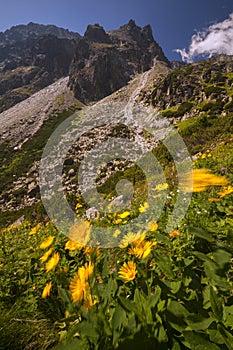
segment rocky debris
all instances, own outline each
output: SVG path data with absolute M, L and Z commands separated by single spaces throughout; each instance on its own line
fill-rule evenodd
M 105 32 L 103 28 L 98 25 L 93 26 L 89 25 L 83 38 L 78 41 L 76 48 L 75 55 L 70 68 L 70 77 L 69 84 L 75 95 L 82 102 L 87 103 L 100 100 L 101 99 L 126 85 L 132 78 L 135 74 L 143 72 L 151 68 L 155 58 L 160 61 L 169 63 L 158 44 L 154 40 L 150 25 L 140 29 L 131 19 L 128 24 L 121 27 L 117 30 Z
M 68 77 L 61 79 L 49 86 L 41 90 L 25 100 L 12 107 L 6 111 L 0 113 L 0 143 L 8 140 L 12 146 L 16 147 L 15 150 L 20 149 L 23 143 L 33 136 L 41 126 L 45 120 L 47 120 L 53 113 L 62 111 L 69 108 L 78 102 L 73 96 L 73 94 L 67 86 L 68 81 Z
M 95 128 L 85 134 L 85 131 L 72 146 L 65 158 L 62 179 L 64 191 L 68 194 L 80 195 L 80 188 L 77 179 L 77 170 L 88 151 L 109 139 L 116 137 L 132 140 L 136 140 L 143 147 L 145 142 L 144 138 L 143 131 L 139 133 L 134 130 L 123 125 L 114 125 L 108 124 L 101 127 Z M 38 184 L 39 176 L 39 162 L 36 162 L 31 168 L 25 176 L 15 180 L 11 189 L 5 193 L 0 198 L 0 206 L 2 210 L 13 210 L 37 203 L 40 199 Z M 164 73 L 170 72 L 168 66 L 157 61 L 153 69 L 137 76 L 129 85 L 110 97 L 99 102 L 93 107 L 97 115 L 102 114 L 104 105 L 108 102 L 114 101 L 120 103 L 127 100 L 129 104 L 122 104 L 129 107 L 137 102 L 142 89 L 146 89 L 146 85 L 150 83 L 157 74 L 161 63 Z M 48 109 L 48 116 L 52 112 L 44 102 L 50 100 L 49 93 L 46 88 L 42 94 L 43 90 L 35 95 L 31 97 L 30 104 L 24 101 L 19 104 L 19 108 L 13 107 L 15 110 L 2 113 L 5 118 L 6 125 L 8 125 L 8 131 L 13 135 L 17 135 L 16 139 L 21 137 L 12 126 L 17 125 L 20 120 L 25 127 L 25 120 L 34 119 L 28 116 L 38 115 L 40 120 L 44 118 L 39 114 Z M 96 177 L 96 185 L 100 186 L 105 183 L 107 179 L 118 171 L 123 171 L 132 166 L 132 163 L 126 159 L 124 160 L 120 155 L 119 159 L 113 159 L 105 164 L 97 172 L 93 164 L 88 164 L 88 175 Z M 50 86 L 50 94 L 53 90 L 55 94 L 54 99 L 58 92 L 65 91 L 69 94 L 67 91 L 66 83 L 68 78 L 61 80 Z M 24 113 L 29 110 L 29 106 L 34 109 L 28 114 L 17 115 L 16 111 L 24 111 Z M 157 140 L 147 140 L 150 144 L 151 149 L 157 144 Z M 28 125 L 28 134 L 32 135 L 33 123 Z M 48 192 L 51 196 L 50 189 L 53 183 L 47 182 Z M 59 151 L 55 156 L 59 159 Z M 87 188 L 88 184 L 84 183 L 84 187 Z M 54 106 L 53 101 L 50 106 Z

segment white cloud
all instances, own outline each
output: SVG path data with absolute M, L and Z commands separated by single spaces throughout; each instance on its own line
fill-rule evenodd
M 184 49 L 180 49 L 174 50 L 181 55 L 183 61 L 192 62 L 195 57 L 200 56 L 208 56 L 210 57 L 215 54 L 222 54 L 233 55 L 233 13 L 230 13 L 229 18 L 221 22 L 217 23 L 210 26 L 204 31 L 196 33 L 192 36 L 191 43 L 187 51 Z

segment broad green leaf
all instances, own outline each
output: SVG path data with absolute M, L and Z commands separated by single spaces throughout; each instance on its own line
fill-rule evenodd
M 159 301 L 161 294 L 161 288 L 158 286 L 156 286 L 155 294 L 149 296 L 147 300 L 147 305 L 149 308 L 153 308 L 156 306 Z
M 97 332 L 93 326 L 93 324 L 87 321 L 84 321 L 80 323 L 77 328 L 82 336 L 85 336 L 93 338 L 98 338 L 99 336 L 98 332 Z
M 224 341 L 229 350 L 233 350 L 233 335 L 228 332 L 222 325 L 218 324 L 218 329 L 223 338 Z
M 197 333 L 192 331 L 184 331 L 183 333 L 185 338 L 188 342 L 189 343 L 192 350 L 221 350 L 221 347 L 219 347 L 215 344 L 209 341 L 205 335 L 201 333 Z
M 184 318 L 188 316 L 189 314 L 188 310 L 180 303 L 174 300 L 170 300 L 167 306 L 167 310 L 177 317 L 182 317 Z
M 60 344 L 53 348 L 52 350 L 78 350 L 89 350 L 89 346 L 84 342 L 81 340 L 76 339 L 71 342 L 67 344 Z
M 232 257 L 232 254 L 231 254 L 225 250 L 223 249 L 219 249 L 217 250 L 213 253 L 214 259 L 215 262 L 222 268 L 223 268 L 225 264 L 230 262 Z
M 114 295 L 116 291 L 118 286 L 116 280 L 112 279 L 114 278 L 109 278 L 107 284 L 106 284 L 104 289 L 101 292 L 101 296 L 104 298 L 105 302 L 109 300 L 110 299 L 112 295 Z M 100 285 L 101 287 L 103 286 L 101 285 Z
M 179 343 L 173 338 L 173 342 L 171 350 L 181 350 Z
M 143 315 L 142 314 L 139 310 L 137 305 L 136 303 L 121 296 L 119 296 L 118 299 L 122 307 L 126 310 L 130 312 L 133 312 L 141 319 Z
M 141 293 L 139 291 L 137 287 L 134 294 L 134 301 L 140 309 L 140 311 L 143 311 L 143 304 L 145 303 L 145 299 Z
M 206 240 L 211 243 L 212 242 L 216 241 L 215 240 L 212 235 L 211 233 L 205 231 L 205 230 L 195 227 L 190 227 L 189 230 L 189 232 L 195 235 L 195 236 L 203 239 Z
M 211 260 L 208 256 L 207 258 L 207 255 L 197 251 L 193 252 L 193 254 L 201 260 L 203 261 L 210 262 L 211 262 Z
M 210 341 L 212 341 L 214 343 L 219 344 L 223 344 L 224 342 L 223 338 L 219 331 L 216 329 L 208 329 L 207 332 L 209 335 Z
M 112 326 L 114 330 L 121 328 L 122 325 L 125 324 L 127 319 L 125 310 L 118 304 L 115 309 L 112 319 Z
M 222 301 L 218 297 L 216 293 L 213 289 L 214 288 L 210 288 L 210 301 L 212 310 L 215 317 L 220 321 L 222 320 L 223 316 L 223 306 Z
M 156 253 L 154 256 L 157 264 L 159 268 L 166 276 L 170 278 L 174 278 L 174 275 L 172 263 L 170 259 L 166 256 L 162 254 Z
M 233 327 L 233 305 L 229 306 L 224 306 L 225 324 L 226 326 Z
M 157 338 L 159 343 L 164 343 L 166 342 L 167 344 L 168 338 L 166 332 L 163 326 L 161 325 L 160 325 L 158 334 L 158 338 Z
M 206 318 L 203 317 L 199 315 L 191 315 L 187 317 L 186 320 L 187 323 L 190 328 L 195 331 L 199 331 L 207 329 L 211 325 L 214 320 L 214 319 L 210 317 Z
M 171 326 L 175 329 L 181 332 L 182 332 L 183 329 L 186 328 L 187 324 L 185 321 L 186 318 L 189 314 L 185 307 L 178 302 L 173 300 L 171 300 L 168 302 L 167 309 L 168 313 L 167 314 L 167 319 Z

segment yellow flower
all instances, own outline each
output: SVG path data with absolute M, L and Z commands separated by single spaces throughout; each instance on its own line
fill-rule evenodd
M 146 202 L 141 206 L 139 208 L 139 212 L 143 213 L 144 212 L 146 211 L 149 206 L 147 202 Z
M 47 261 L 48 257 L 50 256 L 53 251 L 53 248 L 50 248 L 40 259 L 42 263 L 46 261 Z
M 171 237 L 178 237 L 180 234 L 180 232 L 176 230 L 175 230 L 169 233 L 170 238 Z
M 130 212 L 128 211 L 126 211 L 121 214 L 119 214 L 119 216 L 122 220 L 123 219 L 129 216 L 130 214 Z
M 209 186 L 224 186 L 228 184 L 228 180 L 225 177 L 216 175 L 211 173 L 210 170 L 206 169 L 194 169 L 193 171 L 187 174 L 186 175 L 184 179 L 183 183 L 181 183 L 181 187 L 184 192 L 202 192 L 206 190 Z
M 222 200 L 218 198 L 208 198 L 208 201 L 213 202 L 219 202 Z
M 116 225 L 122 222 L 122 219 L 120 218 L 117 219 L 112 222 Z
M 232 193 L 233 193 L 233 186 L 230 186 L 226 187 L 222 190 L 224 191 L 218 192 L 218 194 L 220 197 L 224 197 L 224 196 L 229 194 Z
M 120 235 L 121 231 L 118 229 L 114 231 L 116 232 L 113 233 L 113 237 L 116 238 Z
M 46 264 L 46 272 L 48 272 L 56 267 L 59 261 L 60 257 L 59 253 L 55 253 L 52 257 Z
M 74 241 L 79 243 L 85 245 L 88 241 L 89 240 L 92 227 L 90 223 L 87 221 L 82 221 L 82 222 L 75 224 L 72 226 L 69 232 L 69 238 Z
M 155 188 L 154 190 L 158 191 L 162 191 L 167 189 L 169 187 L 167 183 L 163 183 L 165 184 L 158 184 Z
M 86 264 L 82 267 L 80 267 L 78 273 L 80 277 L 80 279 L 83 279 L 88 280 L 88 278 L 93 274 L 94 268 L 94 264 L 92 263 L 88 263 L 90 264 L 84 263 Z
M 82 204 L 78 203 L 77 202 L 76 209 L 82 208 L 84 206 Z
M 98 257 L 100 254 L 100 250 L 99 248 L 95 248 L 87 246 L 84 248 L 84 253 L 89 257 L 92 255 L 94 255 Z
M 126 282 L 131 281 L 135 278 L 137 272 L 136 268 L 136 264 L 132 261 L 128 261 L 130 262 L 124 262 L 123 266 L 120 269 L 119 273 L 118 273 L 121 279 L 122 279 Z
M 95 305 L 97 301 L 95 299 L 94 302 L 91 294 L 87 294 L 85 299 L 84 302 L 84 308 L 88 310 L 89 309 L 94 305 Z
M 52 243 L 55 237 L 56 236 L 50 236 L 42 242 L 40 246 L 40 249 L 45 249 L 49 247 Z
M 85 280 L 81 280 L 79 274 L 76 274 L 73 278 L 70 283 L 70 292 L 72 296 L 72 301 L 75 302 L 82 301 L 89 292 L 89 284 Z
M 156 221 L 150 221 L 152 222 L 148 222 L 148 230 L 154 232 L 152 231 L 156 231 L 158 229 L 158 225 Z
M 86 263 L 83 267 L 79 268 L 78 272 L 73 278 L 70 283 L 70 294 L 71 292 L 73 302 L 81 301 L 83 300 L 89 303 L 88 305 L 90 306 L 90 289 L 88 281 L 88 279 L 93 272 L 94 270 L 94 265 L 89 263 L 89 264 Z
M 72 251 L 76 250 L 80 250 L 85 246 L 81 244 L 74 241 L 70 239 L 70 240 L 67 241 L 65 245 L 65 250 L 69 250 Z
M 51 294 L 50 293 L 52 287 L 52 283 L 51 281 L 47 283 L 42 293 L 42 298 L 44 298 L 44 299 Z
M 147 242 L 143 242 L 142 244 L 129 249 L 128 252 L 130 254 L 134 255 L 139 258 L 146 258 L 151 252 L 151 248 L 157 243 L 148 241 Z
M 41 227 L 41 224 L 39 223 L 34 227 L 32 228 L 28 234 L 31 235 L 32 235 L 36 234 Z
M 134 233 L 130 232 L 122 238 L 121 243 L 120 241 L 119 247 L 123 249 L 124 248 L 125 248 L 130 244 L 136 244 L 136 245 L 140 243 L 141 241 L 145 239 L 146 233 L 141 231 L 137 232 L 139 233 Z

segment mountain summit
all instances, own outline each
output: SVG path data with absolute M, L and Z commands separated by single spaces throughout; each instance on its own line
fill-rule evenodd
M 69 85 L 74 92 L 76 98 L 85 103 L 98 100 L 110 94 L 126 85 L 135 74 L 143 72 L 151 68 L 155 59 L 169 63 L 161 48 L 156 42 L 153 37 L 151 27 L 148 25 L 142 28 L 136 25 L 135 21 L 131 20 L 129 22 L 118 29 L 107 32 L 98 24 L 88 26 L 83 38 L 77 44 L 74 58 L 71 65 Z

